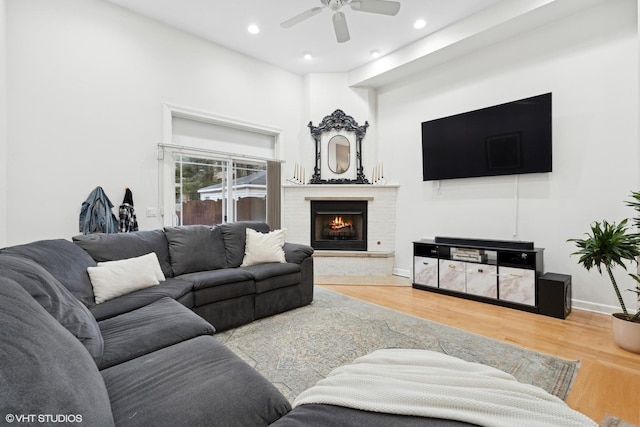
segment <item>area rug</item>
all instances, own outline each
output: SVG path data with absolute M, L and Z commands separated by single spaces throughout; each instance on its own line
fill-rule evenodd
M 437 351 L 469 361 L 485 364 L 506 371 L 522 382 L 535 385 L 565 400 L 580 362 L 564 360 L 419 318 L 366 302 L 316 286 L 313 304 L 256 321 L 244 326 L 216 334 L 217 338 L 267 378 L 292 402 L 299 393 L 313 385 L 336 367 L 352 362 L 356 358 L 382 348 L 410 348 Z

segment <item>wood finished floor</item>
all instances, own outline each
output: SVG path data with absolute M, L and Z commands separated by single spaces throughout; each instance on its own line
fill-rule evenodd
M 376 285 L 332 285 L 321 282 L 320 286 L 357 298 L 419 317 L 431 320 L 561 358 L 581 361 L 581 366 L 566 401 L 569 406 L 585 414 L 597 422 L 601 422 L 608 413 L 640 426 L 640 355 L 620 349 L 612 341 L 610 316 L 575 310 L 564 320 L 414 289 L 409 286 Z

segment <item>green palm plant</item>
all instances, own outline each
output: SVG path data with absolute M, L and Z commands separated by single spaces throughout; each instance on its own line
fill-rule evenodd
M 586 239 L 569 239 L 570 242 L 574 242 L 579 249 L 571 255 L 580 255 L 578 262 L 588 271 L 595 266 L 601 275 L 603 265 L 612 284 L 625 319 L 632 321 L 638 319 L 640 311 L 634 315 L 629 314 L 612 271 L 616 264 L 626 270 L 627 266 L 626 261 L 636 261 L 636 257 L 640 256 L 640 235 L 636 233 L 630 233 L 627 226 L 628 220 L 626 219 L 617 224 L 614 222 L 610 223 L 605 220 L 591 224 L 591 233 L 586 233 Z M 635 202 L 640 210 L 640 192 Z M 640 280 L 636 275 L 635 280 L 640 284 Z
M 631 207 L 636 211 L 636 215 L 633 220 L 636 227 L 636 229 L 640 229 L 640 192 L 632 192 L 631 196 L 632 200 L 627 202 L 627 206 Z M 629 275 L 635 280 L 636 284 L 635 289 L 629 289 L 627 290 L 636 293 L 639 301 L 640 301 L 640 276 L 633 274 Z M 640 310 L 632 317 L 631 321 L 638 321 L 640 318 Z
M 638 275 L 630 274 L 630 275 L 636 282 L 636 288 L 634 289 L 628 289 L 628 290 L 637 294 L 637 297 L 640 301 L 640 278 Z M 628 320 L 636 322 L 640 320 L 640 310 L 637 310 L 639 311 Z

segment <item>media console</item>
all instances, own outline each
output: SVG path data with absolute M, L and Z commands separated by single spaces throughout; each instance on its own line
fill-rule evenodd
M 537 313 L 539 312 L 539 279 L 544 273 L 542 248 L 534 248 L 533 242 L 487 240 L 441 237 L 437 237 L 433 240 L 422 240 L 414 242 L 414 257 L 413 288 L 441 293 Z

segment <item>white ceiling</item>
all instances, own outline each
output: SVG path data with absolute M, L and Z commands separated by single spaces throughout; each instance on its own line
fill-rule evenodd
M 309 9 L 322 5 L 321 0 L 107 0 L 113 3 L 234 50 L 278 66 L 297 74 L 336 72 L 347 72 L 375 60 L 371 56 L 372 50 L 379 50 L 383 56 L 439 30 L 498 2 L 511 0 L 401 0 L 401 9 L 395 17 L 355 11 L 347 6 L 343 6 L 352 40 L 340 44 L 336 42 L 331 19 L 332 11 L 326 8 L 319 14 L 289 29 L 280 28 L 280 23 Z M 425 28 L 418 30 L 413 28 L 414 22 L 421 17 L 427 24 Z M 260 33 L 256 35 L 249 34 L 247 30 L 249 24 L 259 25 Z M 307 51 L 315 57 L 310 60 L 302 59 Z

